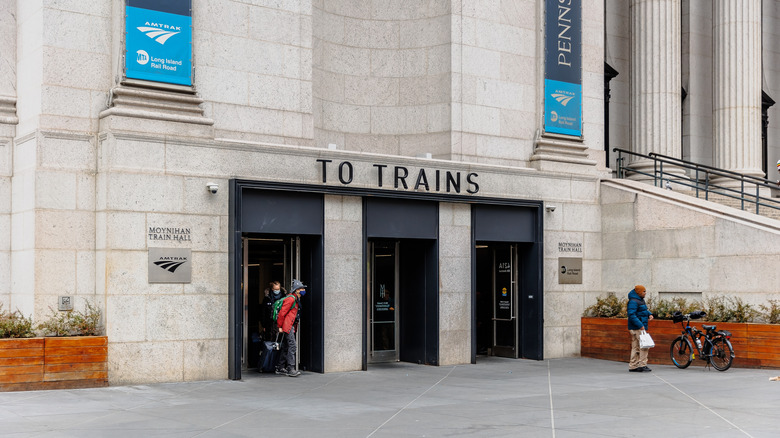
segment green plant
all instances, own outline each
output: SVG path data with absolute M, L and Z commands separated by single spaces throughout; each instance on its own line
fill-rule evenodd
M 99 324 L 101 319 L 101 312 L 94 304 L 86 300 L 86 311 L 77 311 L 59 312 L 50 307 L 51 313 L 43 322 L 37 325 L 37 329 L 42 331 L 45 336 L 84 336 L 99 335 L 102 331 Z
M 648 309 L 659 319 L 672 319 L 673 313 L 677 311 L 684 313 L 689 313 L 701 308 L 701 304 L 695 300 L 689 302 L 687 299 L 680 297 L 675 297 L 677 298 L 664 299 L 659 298 L 658 300 L 648 301 Z
M 31 317 L 24 317 L 18 310 L 14 312 L 5 312 L 1 303 L 0 304 L 0 338 L 25 338 L 34 337 L 34 332 L 32 326 L 32 321 Z
M 776 324 L 780 323 L 780 300 L 768 300 L 769 305 L 759 305 L 761 311 L 759 315 L 762 320 L 767 323 L 772 324 Z
M 583 316 L 587 316 L 611 318 L 617 318 L 626 317 L 626 312 L 627 298 L 621 299 L 617 298 L 614 294 L 608 294 L 605 298 L 597 297 L 597 303 L 585 309 Z
M 87 300 L 85 306 L 85 312 L 78 311 L 71 314 L 71 318 L 72 332 L 79 336 L 91 336 L 100 335 L 102 331 L 100 326 L 101 312 L 97 306 Z
M 705 310 L 707 314 L 706 319 L 713 322 L 727 322 L 731 321 L 738 322 L 751 322 L 758 314 L 757 310 L 751 305 L 744 302 L 740 297 L 729 297 L 719 296 L 706 299 L 704 303 Z

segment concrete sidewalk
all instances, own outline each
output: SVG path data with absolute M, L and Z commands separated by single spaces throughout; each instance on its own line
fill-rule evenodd
M 402 363 L 376 366 L 365 372 L 322 374 L 305 373 L 298 378 L 250 373 L 241 381 L 216 381 L 72 390 L 0 393 L 0 436 L 9 437 L 275 437 L 396 437 L 400 436 L 647 437 L 777 437 L 780 433 L 780 382 L 767 381 L 770 376 L 780 375 L 780 370 L 731 369 L 725 373 L 693 366 L 686 370 L 656 365 L 651 373 L 628 373 L 627 364 L 583 358 L 558 359 L 539 361 L 481 358 L 477 365 L 430 367 Z

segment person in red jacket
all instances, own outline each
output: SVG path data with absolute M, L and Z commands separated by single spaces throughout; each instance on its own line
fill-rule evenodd
M 292 377 L 296 377 L 300 375 L 300 371 L 296 369 L 296 361 L 295 357 L 297 348 L 295 334 L 297 328 L 298 316 L 300 308 L 300 298 L 306 293 L 304 284 L 298 280 L 293 280 L 291 288 L 292 292 L 287 296 L 283 300 L 282 306 L 277 315 L 277 325 L 279 333 L 284 333 L 281 348 L 281 356 L 276 370 L 276 374 L 283 374 Z

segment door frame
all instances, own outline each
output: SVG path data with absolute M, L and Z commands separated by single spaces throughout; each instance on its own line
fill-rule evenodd
M 400 240 L 394 239 L 369 239 L 366 243 L 368 247 L 370 264 L 367 266 L 368 274 L 367 302 L 369 307 L 367 311 L 368 318 L 367 322 L 368 342 L 368 364 L 394 362 L 399 361 L 400 350 L 399 345 L 400 336 L 399 327 L 399 317 L 401 304 L 399 299 L 400 263 L 399 257 L 400 247 Z M 380 358 L 375 355 L 373 336 L 374 289 L 375 281 L 375 243 L 379 241 L 392 242 L 394 249 L 394 273 L 393 302 L 395 306 L 394 317 L 394 350 L 383 350 Z

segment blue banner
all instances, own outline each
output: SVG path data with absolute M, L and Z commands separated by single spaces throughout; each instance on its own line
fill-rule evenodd
M 138 79 L 184 85 L 192 85 L 191 76 L 192 42 L 192 20 L 187 7 L 187 15 L 147 9 L 129 6 L 130 2 L 126 8 L 126 77 Z M 189 5 L 189 0 L 185 0 L 177 3 Z
M 545 41 L 545 132 L 577 136 L 582 136 L 582 17 L 580 0 L 546 0 Z

